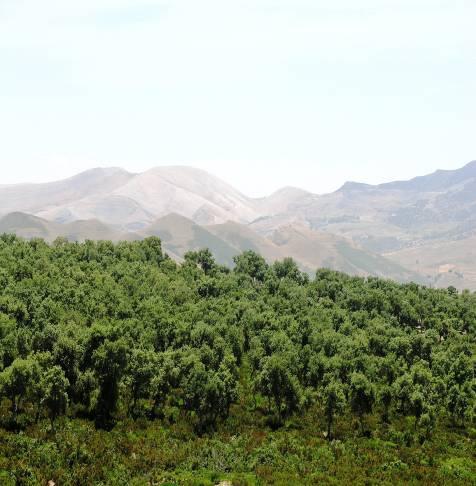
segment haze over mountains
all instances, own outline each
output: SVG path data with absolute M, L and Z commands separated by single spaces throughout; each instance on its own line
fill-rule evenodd
M 189 218 L 200 224 L 211 224 L 234 220 L 241 222 L 249 222 L 259 216 L 250 199 L 246 197 L 227 184 L 201 170 L 187 167 L 161 167 L 139 174 L 131 174 L 119 168 L 94 169 L 62 181 L 43 184 L 26 184 L 10 186 L 0 186 L 0 210 L 3 214 L 14 211 L 21 211 L 34 214 L 45 219 L 64 223 L 82 219 L 98 219 L 109 224 L 119 225 L 128 231 L 143 228 L 158 218 L 174 212 Z
M 159 167 L 140 174 L 131 174 L 119 168 L 94 169 L 64 180 L 43 184 L 0 185 L 0 232 L 13 232 L 25 237 L 42 237 L 48 240 L 63 236 L 73 240 L 94 239 L 132 239 L 154 234 L 161 237 L 168 252 L 179 260 L 187 250 L 208 246 L 221 263 L 231 264 L 234 255 L 246 249 L 257 250 L 270 261 L 288 256 L 294 257 L 305 271 L 313 272 L 317 267 L 324 266 L 360 275 L 378 275 L 405 281 L 414 280 L 434 285 L 476 289 L 476 160 L 458 170 L 442 171 L 407 181 L 394 182 L 375 186 L 349 182 L 332 194 L 317 195 L 295 188 L 284 188 L 268 197 L 257 199 L 247 197 L 229 185 L 202 170 L 186 167 Z

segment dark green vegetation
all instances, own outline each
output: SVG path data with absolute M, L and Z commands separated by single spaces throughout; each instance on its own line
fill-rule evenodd
M 50 246 L 40 240 L 25 241 L 12 236 L 0 237 L 0 484 L 45 484 L 51 478 L 58 484 L 214 484 L 226 479 L 236 484 L 476 484 L 476 465 L 474 448 L 476 293 L 429 289 L 413 284 L 402 285 L 376 278 L 363 279 L 321 269 L 311 282 L 290 259 L 268 266 L 258 254 L 249 251 L 236 258 L 233 271 L 216 264 L 208 251 L 190 252 L 179 266 L 162 253 L 160 241 L 155 238 L 130 243 L 88 242 L 81 244 L 58 240 Z

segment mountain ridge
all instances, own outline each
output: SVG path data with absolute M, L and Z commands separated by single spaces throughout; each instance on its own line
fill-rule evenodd
M 411 186 L 420 181 L 427 180 L 441 179 L 445 176 L 451 176 L 456 175 L 457 177 L 464 174 L 467 177 L 476 177 L 476 160 L 469 162 L 460 168 L 456 169 L 438 169 L 431 173 L 411 178 L 376 184 L 372 184 L 356 181 L 346 181 L 336 192 L 340 191 L 347 186 L 349 187 L 376 188 L 385 188 L 401 186 Z M 332 194 L 331 192 L 326 194 Z
M 295 232 L 295 253 L 288 247 L 289 256 L 300 258 L 303 265 L 326 264 L 326 259 L 314 257 L 309 261 L 299 255 L 299 250 L 311 256 L 313 246 L 324 253 L 337 252 L 344 260 L 328 260 L 336 267 L 352 255 L 363 263 L 366 259 L 380 268 L 387 267 L 376 255 L 408 267 L 410 261 L 407 255 L 418 253 L 418 260 L 432 282 L 442 279 L 440 269 L 454 265 L 459 275 L 470 275 L 476 288 L 476 265 L 458 253 L 466 246 L 447 244 L 453 241 L 470 241 L 476 232 L 476 160 L 459 169 L 438 171 L 411 179 L 374 185 L 350 181 L 332 193 L 319 195 L 291 186 L 286 186 L 263 198 L 248 197 L 227 183 L 201 169 L 181 165 L 156 167 L 142 173 L 132 173 L 118 167 L 94 168 L 66 179 L 40 184 L 0 185 L 0 217 L 17 212 L 30 214 L 49 222 L 50 226 L 36 222 L 47 236 L 64 230 L 53 225 L 97 220 L 107 226 L 101 230 L 97 225 L 95 233 L 86 225 L 91 234 L 109 233 L 113 238 L 130 234 L 142 234 L 153 229 L 153 225 L 169 215 L 177 215 L 172 220 L 185 231 L 173 254 L 183 254 L 189 242 L 192 250 L 201 241 L 211 241 L 222 252 L 224 261 L 230 264 L 232 251 L 241 250 L 248 245 L 256 245 L 271 257 L 283 255 L 278 245 L 270 246 L 277 233 L 282 235 L 290 227 L 302 227 L 310 242 L 303 242 Z M 195 225 L 190 229 L 178 216 L 185 218 Z M 436 256 L 439 248 L 445 248 L 447 255 Z M 170 226 L 170 221 L 166 219 L 159 224 Z M 459 287 L 468 285 L 465 279 Z M 230 221 L 240 225 L 231 227 Z M 426 256 L 425 248 L 432 249 Z M 345 243 L 336 243 L 340 237 Z M 328 246 L 320 246 L 324 240 Z M 20 233 L 26 229 L 16 228 Z

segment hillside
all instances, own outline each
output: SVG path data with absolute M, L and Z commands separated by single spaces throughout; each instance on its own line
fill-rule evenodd
M 359 249 L 348 240 L 320 232 L 316 232 L 297 225 L 278 228 L 269 238 L 260 235 L 248 226 L 232 222 L 205 227 L 195 224 L 192 220 L 173 213 L 159 219 L 139 232 L 124 233 L 97 220 L 87 220 L 61 224 L 23 213 L 12 213 L 0 219 L 0 233 L 11 233 L 28 239 L 35 238 L 42 238 L 50 242 L 59 237 L 66 237 L 69 241 L 100 240 L 108 240 L 115 241 L 140 239 L 150 236 L 158 236 L 162 241 L 164 248 L 172 258 L 180 262 L 188 251 L 209 248 L 218 262 L 230 267 L 234 266 L 233 257 L 247 250 L 252 250 L 263 255 L 269 263 L 292 256 L 303 270 L 312 275 L 319 268 L 324 267 L 347 272 L 354 275 L 365 275 L 384 276 L 400 281 L 425 281 L 422 277 L 406 270 L 392 261 Z
M 450 282 L 458 288 L 476 288 L 476 273 L 473 262 L 466 249 L 471 247 L 476 231 L 476 160 L 457 170 L 439 171 L 409 180 L 376 185 L 348 182 L 332 194 L 318 195 L 292 187 L 286 187 L 267 197 L 255 199 L 247 197 L 228 184 L 202 170 L 181 166 L 160 167 L 138 174 L 132 174 L 118 168 L 94 169 L 64 180 L 45 184 L 0 185 L 0 215 L 22 212 L 39 217 L 42 221 L 23 221 L 17 229 L 15 221 L 5 226 L 24 236 L 43 236 L 51 241 L 51 235 L 67 234 L 73 238 L 98 237 L 110 234 L 112 240 L 135 238 L 135 233 L 164 235 L 165 247 L 179 260 L 187 250 L 209 245 L 220 261 L 230 263 L 234 252 L 256 248 L 270 261 L 286 256 L 292 256 L 308 271 L 323 265 L 361 275 L 373 274 L 406 281 L 409 277 L 443 287 Z M 82 228 L 62 228 L 55 225 L 95 220 L 96 227 L 89 227 L 93 223 L 81 223 Z M 189 221 L 178 220 L 177 215 Z
M 267 238 L 262 236 L 253 230 L 250 226 L 230 221 L 219 225 L 207 226 L 207 230 L 226 242 L 233 247 L 240 253 L 247 250 L 251 250 L 260 253 L 268 262 L 272 262 L 278 259 L 282 259 L 290 255 L 284 251 Z M 297 255 L 295 259 L 299 260 Z
M 382 276 L 399 281 L 416 281 L 424 283 L 425 279 L 421 276 L 383 257 L 361 249 L 350 240 L 324 232 L 311 230 L 303 225 L 295 224 L 280 227 L 273 232 L 270 238 L 273 243 L 280 247 L 283 253 L 290 255 L 295 255 L 297 260 L 302 263 L 305 268 L 328 268 L 345 272 L 353 275 L 368 276 Z
M 466 237 L 476 230 L 476 162 L 471 162 L 459 170 L 441 171 L 407 181 L 395 182 L 373 186 L 367 184 L 347 183 L 334 193 L 313 198 L 305 195 L 298 201 L 294 201 L 292 209 L 287 213 L 309 223 L 313 228 L 322 229 L 354 239 L 373 250 L 394 251 L 430 240 L 445 240 Z
M 0 233 L 15 234 L 27 239 L 36 238 L 42 238 L 48 241 L 52 241 L 56 236 L 61 225 L 47 221 L 32 215 L 18 212 L 14 212 L 4 216 L 0 220 Z
M 172 255 L 180 259 L 189 251 L 207 248 L 212 252 L 218 262 L 225 265 L 233 266 L 233 257 L 239 253 L 237 249 L 212 233 L 205 228 L 182 216 L 173 213 L 155 221 L 140 233 L 144 236 L 157 236 L 161 239 L 164 249 Z
M 113 195 L 107 195 L 103 196 L 94 196 L 83 199 L 64 205 L 48 207 L 37 212 L 36 215 L 54 222 L 69 223 L 79 220 L 85 220 L 96 219 L 110 225 L 121 226 L 124 231 L 133 231 L 141 228 L 153 221 L 154 215 L 150 213 L 143 208 L 134 200 L 126 197 Z
M 439 170 L 432 174 L 415 178 L 408 181 L 399 181 L 375 186 L 351 182 L 346 183 L 337 191 L 331 194 L 319 196 L 291 191 L 292 197 L 284 212 L 279 212 L 258 219 L 252 223 L 252 227 L 263 234 L 272 234 L 275 229 L 287 224 L 294 224 L 299 221 L 313 229 L 344 237 L 373 254 L 378 254 L 428 278 L 432 285 L 442 287 L 453 285 L 460 289 L 467 288 L 476 289 L 476 273 L 472 249 L 476 232 L 476 160 L 457 170 Z
M 0 186 L 0 215 L 17 211 L 28 212 L 33 214 L 50 211 L 56 208 L 60 212 L 60 208 L 70 205 L 89 197 L 98 197 L 107 194 L 126 183 L 135 176 L 119 168 L 100 168 L 90 170 L 67 179 L 50 183 L 9 185 Z
M 0 485 L 45 485 L 49 480 L 61 485 L 267 485 L 359 485 L 376 484 L 473 485 L 476 481 L 475 405 L 476 295 L 401 284 L 376 278 L 365 279 L 323 269 L 310 278 L 288 261 L 269 265 L 259 254 L 243 253 L 231 272 L 206 255 L 196 265 L 175 263 L 165 256 L 157 237 L 112 246 L 99 243 L 48 245 L 0 235 Z
M 158 218 L 174 213 L 184 216 L 201 225 L 221 224 L 230 221 L 246 224 L 265 219 L 276 227 L 291 221 L 301 221 L 310 224 L 312 229 L 321 229 L 362 241 L 376 247 L 380 244 L 391 250 L 397 250 L 424 239 L 463 238 L 476 229 L 476 161 L 458 170 L 440 171 L 407 181 L 389 183 L 375 186 L 356 183 L 347 183 L 334 193 L 320 196 L 295 188 L 284 188 L 268 197 L 257 199 L 248 198 L 231 186 L 201 170 L 185 167 L 159 167 L 140 174 L 130 174 L 118 168 L 95 169 L 65 180 L 46 184 L 26 184 L 0 187 L 0 205 L 2 214 L 18 211 L 31 213 L 56 222 L 69 222 L 79 219 L 98 219 L 108 224 L 122 224 L 126 229 L 144 227 Z
M 72 223 L 61 224 L 49 221 L 38 217 L 23 213 L 18 212 L 7 215 L 0 219 L 0 233 L 15 234 L 27 239 L 40 238 L 50 242 L 59 237 L 63 237 L 71 241 L 100 240 L 108 240 L 116 242 L 123 240 L 131 240 L 139 238 L 133 233 L 124 233 L 113 228 L 97 220 L 76 221 Z
M 453 286 L 460 289 L 463 288 L 476 291 L 476 236 L 452 241 L 438 241 L 429 243 L 425 245 L 388 253 L 384 256 L 389 259 L 409 268 L 411 268 L 423 275 L 429 276 L 432 284 L 438 287 L 444 287 Z
M 112 194 L 130 198 L 137 202 L 147 211 L 157 217 L 161 217 L 171 213 L 177 213 L 190 219 L 199 224 L 212 224 L 232 220 L 247 223 L 258 216 L 250 200 L 229 185 L 202 170 L 181 166 L 177 167 L 161 167 L 150 170 L 133 178 L 125 185 L 115 190 Z
M 0 186 L 0 205 L 2 214 L 18 211 L 27 212 L 55 222 L 70 222 L 80 219 L 99 219 L 107 224 L 120 225 L 126 230 L 134 230 L 145 227 L 156 219 L 171 213 L 176 213 L 191 219 L 198 224 L 214 224 L 232 220 L 242 222 L 248 222 L 259 216 L 252 200 L 246 197 L 224 182 L 199 169 L 179 167 L 159 167 L 140 174 L 131 174 L 116 168 L 91 170 L 66 180 L 45 184 L 27 184 L 7 186 Z

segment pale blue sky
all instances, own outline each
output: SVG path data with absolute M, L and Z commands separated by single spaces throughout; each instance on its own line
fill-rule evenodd
M 120 166 L 136 172 L 156 165 L 182 164 L 200 167 L 218 175 L 250 195 L 264 195 L 284 185 L 296 185 L 319 193 L 334 190 L 347 179 L 373 183 L 419 175 L 441 168 L 456 168 L 476 158 L 476 0 L 35 0 L 0 0 L 0 184 L 61 178 L 94 166 Z

